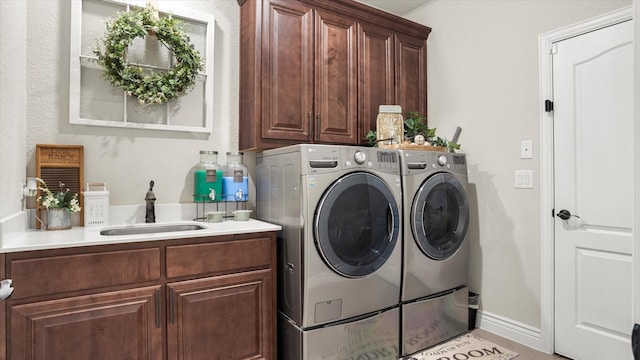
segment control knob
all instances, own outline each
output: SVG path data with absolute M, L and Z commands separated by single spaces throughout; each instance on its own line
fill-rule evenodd
M 357 164 L 362 164 L 364 163 L 366 159 L 366 155 L 365 153 L 361 151 L 357 151 L 354 155 L 354 159 Z
M 437 163 L 441 166 L 445 166 L 446 165 L 448 161 L 446 156 L 444 155 L 439 155 L 437 159 Z

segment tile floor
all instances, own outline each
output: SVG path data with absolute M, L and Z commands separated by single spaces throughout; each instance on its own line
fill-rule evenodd
M 513 360 L 542 360 L 567 359 L 569 358 L 554 354 L 547 354 L 536 350 L 516 342 L 506 339 L 482 329 L 476 329 L 471 332 L 477 336 L 513 351 L 520 355 Z

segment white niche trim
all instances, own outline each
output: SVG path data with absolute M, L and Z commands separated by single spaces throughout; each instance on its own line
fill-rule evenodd
M 172 16 L 182 21 L 182 27 L 194 46 L 200 53 L 205 63 L 204 69 L 197 77 L 196 84 L 192 90 L 179 98 L 166 104 L 140 106 L 136 98 L 130 97 L 102 77 L 103 68 L 97 63 L 93 50 L 98 45 L 106 30 L 105 21 L 120 12 L 129 10 L 131 5 L 145 6 L 147 1 L 107 0 L 71 1 L 70 81 L 69 120 L 71 124 L 83 125 L 206 133 L 212 133 L 213 102 L 214 42 L 215 17 L 211 14 L 175 7 L 176 2 L 159 1 L 153 6 L 158 8 L 160 16 Z M 129 50 L 129 56 L 144 67 L 160 69 L 172 68 L 174 61 L 172 54 L 156 40 L 146 37 L 135 39 Z

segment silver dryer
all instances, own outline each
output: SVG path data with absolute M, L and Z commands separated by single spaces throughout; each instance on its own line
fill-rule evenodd
M 280 225 L 282 229 L 278 237 L 278 294 L 280 359 L 343 359 L 376 346 L 384 346 L 390 360 L 398 355 L 399 329 L 398 301 L 400 296 L 402 220 L 400 162 L 397 151 L 363 147 L 324 145 L 297 145 L 266 151 L 257 155 L 257 218 Z M 330 345 L 334 353 L 326 354 Z

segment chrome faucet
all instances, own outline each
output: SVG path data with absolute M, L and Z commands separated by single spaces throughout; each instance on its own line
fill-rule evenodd
M 149 189 L 146 194 L 145 198 L 146 204 L 146 208 L 145 223 L 155 223 L 155 205 L 156 197 L 153 191 L 154 181 L 150 181 Z

